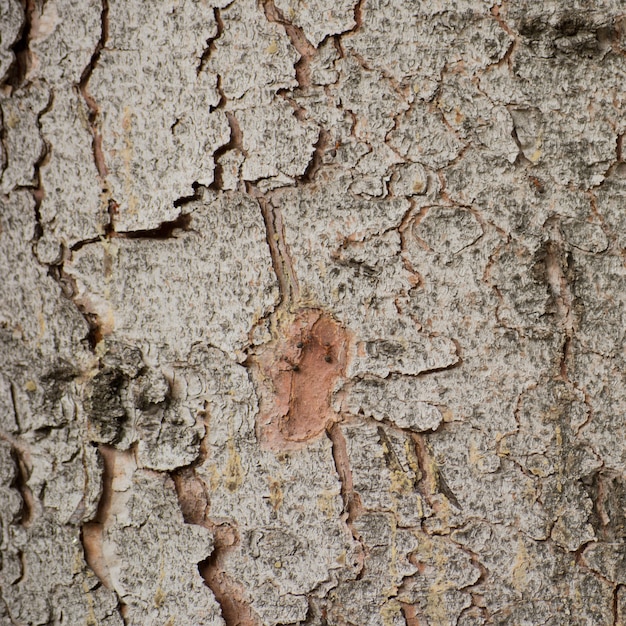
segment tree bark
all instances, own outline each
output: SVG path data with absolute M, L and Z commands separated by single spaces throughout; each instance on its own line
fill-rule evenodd
M 419 2 L 408 0 L 81 0 L 0 0 L 0 625 L 415 626 L 501 624 L 626 624 L 626 350 L 626 166 L 623 161 L 626 62 L 625 5 L 618 0 L 466 0 Z

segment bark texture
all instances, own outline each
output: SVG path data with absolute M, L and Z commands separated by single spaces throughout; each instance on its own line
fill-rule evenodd
M 376 626 L 626 624 L 626 168 L 622 153 L 626 119 L 626 4 L 621 0 L 177 0 L 0 0 L 0 625 Z

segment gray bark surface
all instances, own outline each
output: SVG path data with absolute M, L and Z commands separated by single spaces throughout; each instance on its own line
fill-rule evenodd
M 0 625 L 374 626 L 626 624 L 626 165 L 623 158 L 626 97 L 626 3 L 622 0 L 158 0 L 0 0 Z

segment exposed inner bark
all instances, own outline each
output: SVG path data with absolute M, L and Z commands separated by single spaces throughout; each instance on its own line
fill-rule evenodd
M 330 422 L 338 418 L 331 406 L 331 395 L 335 384 L 344 373 L 348 339 L 346 331 L 331 317 L 316 309 L 302 309 L 293 315 L 283 313 L 276 326 L 277 339 L 260 347 L 247 361 L 258 382 L 260 393 L 260 409 L 257 426 L 258 438 L 262 445 L 277 451 L 293 448 L 321 434 Z

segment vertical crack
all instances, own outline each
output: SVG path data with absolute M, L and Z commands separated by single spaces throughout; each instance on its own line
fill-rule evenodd
M 32 468 L 29 457 L 29 452 L 26 446 L 17 438 L 12 437 L 8 434 L 0 430 L 0 439 L 6 441 L 11 447 L 11 454 L 16 470 L 15 476 L 11 485 L 20 495 L 22 500 L 22 504 L 19 523 L 24 527 L 28 528 L 35 518 L 37 509 L 37 501 L 32 491 L 28 485 L 28 481 Z
M 364 0 L 357 0 L 357 1 L 354 7 L 354 17 L 355 25 L 351 31 L 348 32 L 355 33 L 362 28 L 363 22 L 363 10 Z
M 623 623 L 622 618 L 623 617 L 620 613 L 619 598 L 619 591 L 625 587 L 621 584 L 617 584 L 614 588 L 613 592 L 612 601 L 613 626 L 618 626 Z
M 224 24 L 221 16 L 221 12 L 219 8 L 215 7 L 213 13 L 216 24 L 216 35 L 206 40 L 206 47 L 201 56 L 195 73 L 198 75 L 203 71 L 216 49 L 215 43 L 222 35 L 224 31 Z
M 353 13 L 355 25 L 350 29 L 344 31 L 336 35 L 334 39 L 335 47 L 341 58 L 345 58 L 349 55 L 347 54 L 342 41 L 343 37 L 353 35 L 362 29 L 363 23 L 363 7 L 366 0 L 357 0 L 354 6 Z M 358 59 L 360 63 L 364 59 Z
M 48 101 L 42 110 L 38 113 L 37 120 L 37 124 L 42 143 L 42 150 L 40 155 L 34 165 L 35 183 L 31 190 L 34 201 L 35 223 L 35 230 L 33 238 L 34 242 L 38 241 L 43 235 L 43 228 L 40 209 L 45 193 L 41 176 L 41 168 L 46 161 L 49 153 L 48 146 L 43 136 L 41 121 L 42 117 L 51 110 L 54 100 L 54 94 L 51 90 L 48 95 Z
M 109 36 L 109 0 L 102 0 L 100 17 L 101 27 L 100 37 L 89 61 L 82 73 L 77 87 L 88 109 L 88 123 L 92 138 L 92 147 L 94 162 L 102 188 L 102 192 L 106 198 L 110 193 L 106 181 L 108 173 L 102 148 L 102 136 L 99 129 L 100 108 L 88 89 L 88 84 L 94 72 Z M 88 311 L 81 304 L 74 302 L 88 324 L 89 330 L 86 339 L 93 352 L 102 339 L 102 325 L 97 315 Z M 109 236 L 115 231 L 115 219 L 118 208 L 117 202 L 109 197 L 107 201 L 107 210 L 109 223 L 104 227 L 105 236 Z M 69 296 L 72 300 L 76 291 L 74 279 L 65 274 L 61 268 L 59 275 L 66 284 L 70 286 L 71 295 Z M 73 251 L 80 249 L 83 245 L 100 240 L 100 236 L 86 241 L 79 242 L 72 247 Z
M 113 590 L 113 585 L 103 549 L 103 538 L 105 525 L 110 516 L 114 498 L 113 485 L 117 452 L 114 448 L 101 444 L 98 449 L 103 463 L 103 470 L 101 482 L 102 487 L 96 513 L 93 520 L 82 525 L 81 532 L 81 537 L 85 561 L 97 577 L 107 589 Z
M 327 435 L 332 445 L 332 453 L 337 475 L 341 484 L 341 494 L 344 505 L 344 510 L 346 517 L 345 522 L 355 542 L 360 546 L 360 550 L 357 575 L 357 579 L 364 573 L 366 548 L 354 525 L 355 520 L 364 512 L 358 493 L 354 490 L 353 479 L 345 438 L 339 424 L 335 423 L 327 431 Z
M 30 474 L 30 469 L 26 457 L 25 451 L 20 449 L 18 444 L 14 443 L 12 449 L 14 460 L 17 470 L 14 487 L 20 493 L 23 503 L 20 522 L 22 526 L 28 528 L 32 523 L 35 517 L 36 507 L 36 501 L 33 493 L 28 485 L 28 481 Z
M 289 250 L 285 238 L 284 226 L 280 210 L 255 186 L 247 184 L 247 192 L 258 201 L 265 225 L 267 240 L 275 273 L 279 284 L 280 300 L 279 306 L 293 311 L 300 299 L 299 285 Z
M 568 381 L 567 365 L 570 355 L 574 331 L 572 308 L 572 296 L 567 279 L 563 248 L 559 235 L 559 240 L 547 242 L 545 263 L 547 280 L 555 302 L 559 322 L 564 332 L 564 340 L 560 365 L 560 372 L 563 380 Z
M 19 37 L 11 47 L 15 58 L 7 73 L 4 83 L 14 89 L 23 84 L 30 68 L 31 62 L 31 55 L 29 46 L 33 20 L 33 15 L 36 8 L 36 0 L 22 0 L 23 20 L 21 33 Z
M 116 609 L 123 623 L 127 625 L 126 605 L 113 584 L 110 568 L 110 561 L 111 555 L 106 553 L 104 545 L 105 531 L 111 519 L 121 512 L 124 500 L 123 492 L 116 490 L 115 481 L 129 471 L 133 472 L 136 467 L 134 446 L 125 451 L 120 451 L 109 445 L 99 444 L 98 449 L 103 465 L 103 471 L 101 481 L 101 493 L 96 512 L 92 520 L 82 525 L 80 536 L 85 561 L 98 580 L 117 597 L 118 604 Z
M 500 27 L 512 38 L 511 42 L 504 55 L 495 63 L 493 65 L 498 66 L 506 64 L 510 70 L 512 63 L 512 56 L 519 44 L 517 33 L 510 28 L 501 14 L 501 5 L 494 3 L 491 9 L 491 14 L 497 22 Z
M 226 561 L 229 553 L 236 547 L 240 540 L 236 527 L 228 522 L 219 523 L 209 517 L 210 501 L 208 492 L 202 480 L 197 477 L 193 466 L 184 468 L 171 474 L 174 482 L 181 510 L 186 523 L 198 525 L 211 531 L 214 543 L 212 552 L 206 559 L 198 563 L 198 570 L 206 585 L 210 589 L 219 605 L 226 626 L 261 626 L 261 621 L 254 611 L 242 585 L 228 575 L 226 571 Z M 206 453 L 203 450 L 197 462 L 202 462 Z
M 317 173 L 323 165 L 323 160 L 326 150 L 331 144 L 331 136 L 329 132 L 323 128 L 320 128 L 318 139 L 314 146 L 314 152 L 305 170 L 305 171 L 299 179 L 300 182 L 305 183 L 312 183 Z
M 200 573 L 206 584 L 214 595 L 221 609 L 222 615 L 226 626 L 261 626 L 261 621 L 252 608 L 242 586 L 230 577 L 225 571 L 225 559 L 227 555 L 239 541 L 237 534 L 234 528 L 227 524 L 213 524 L 208 526 L 213 531 L 214 541 L 214 549 L 210 556 L 205 560 L 198 564 Z
M 22 432 L 22 427 L 21 427 L 17 396 L 15 385 L 12 381 L 10 384 L 10 393 L 13 410 L 18 434 Z
M 215 150 L 213 154 L 214 164 L 214 177 L 213 181 L 208 187 L 215 191 L 222 191 L 224 186 L 223 173 L 223 167 L 219 160 L 221 156 L 231 151 L 236 150 L 245 156 L 246 152 L 243 146 L 243 134 L 237 118 L 232 111 L 224 111 L 230 128 L 230 137 L 228 142 Z M 221 80 L 218 75 L 218 83 L 217 88 L 220 94 L 220 103 L 218 107 L 225 105 L 226 99 L 222 92 L 220 84 Z
M 109 0 L 102 0 L 101 23 L 101 35 L 93 53 L 89 63 L 82 73 L 78 86 L 80 92 L 89 110 L 89 123 L 93 139 L 92 144 L 95 164 L 103 185 L 105 184 L 107 172 L 104 156 L 102 149 L 102 137 L 98 127 L 98 119 L 100 115 L 100 110 L 97 103 L 88 91 L 88 84 L 98 62 L 109 35 L 108 21 L 109 11 Z M 111 206 L 109 211 L 112 218 Z
M 263 0 L 263 7 L 266 17 L 269 22 L 281 25 L 284 29 L 292 45 L 300 56 L 294 67 L 297 82 L 300 88 L 311 87 L 310 70 L 310 65 L 312 58 L 316 55 L 317 50 L 307 39 L 302 28 L 288 21 L 276 6 L 273 0 Z
M 318 51 L 307 39 L 302 28 L 288 21 L 276 6 L 273 0 L 264 0 L 263 7 L 266 17 L 269 22 L 281 25 L 284 29 L 292 45 L 298 53 L 300 57 L 294 66 L 296 78 L 299 90 L 306 90 L 314 86 L 311 81 L 311 63 Z M 319 134 L 314 147 L 314 151 L 304 173 L 298 177 L 299 181 L 305 183 L 312 182 L 317 172 L 323 164 L 323 156 L 330 142 L 330 133 L 319 125 Z M 295 117 L 299 120 L 306 120 L 309 116 L 307 110 L 298 102 L 289 96 L 289 90 L 279 90 L 277 94 L 281 96 L 293 107 Z
M 412 438 L 418 465 L 421 475 L 417 485 L 418 490 L 423 497 L 430 508 L 437 514 L 442 508 L 436 497 L 439 494 L 443 495 L 457 510 L 461 510 L 461 506 L 456 497 L 447 484 L 430 450 L 426 440 L 426 436 L 422 434 L 412 433 Z

